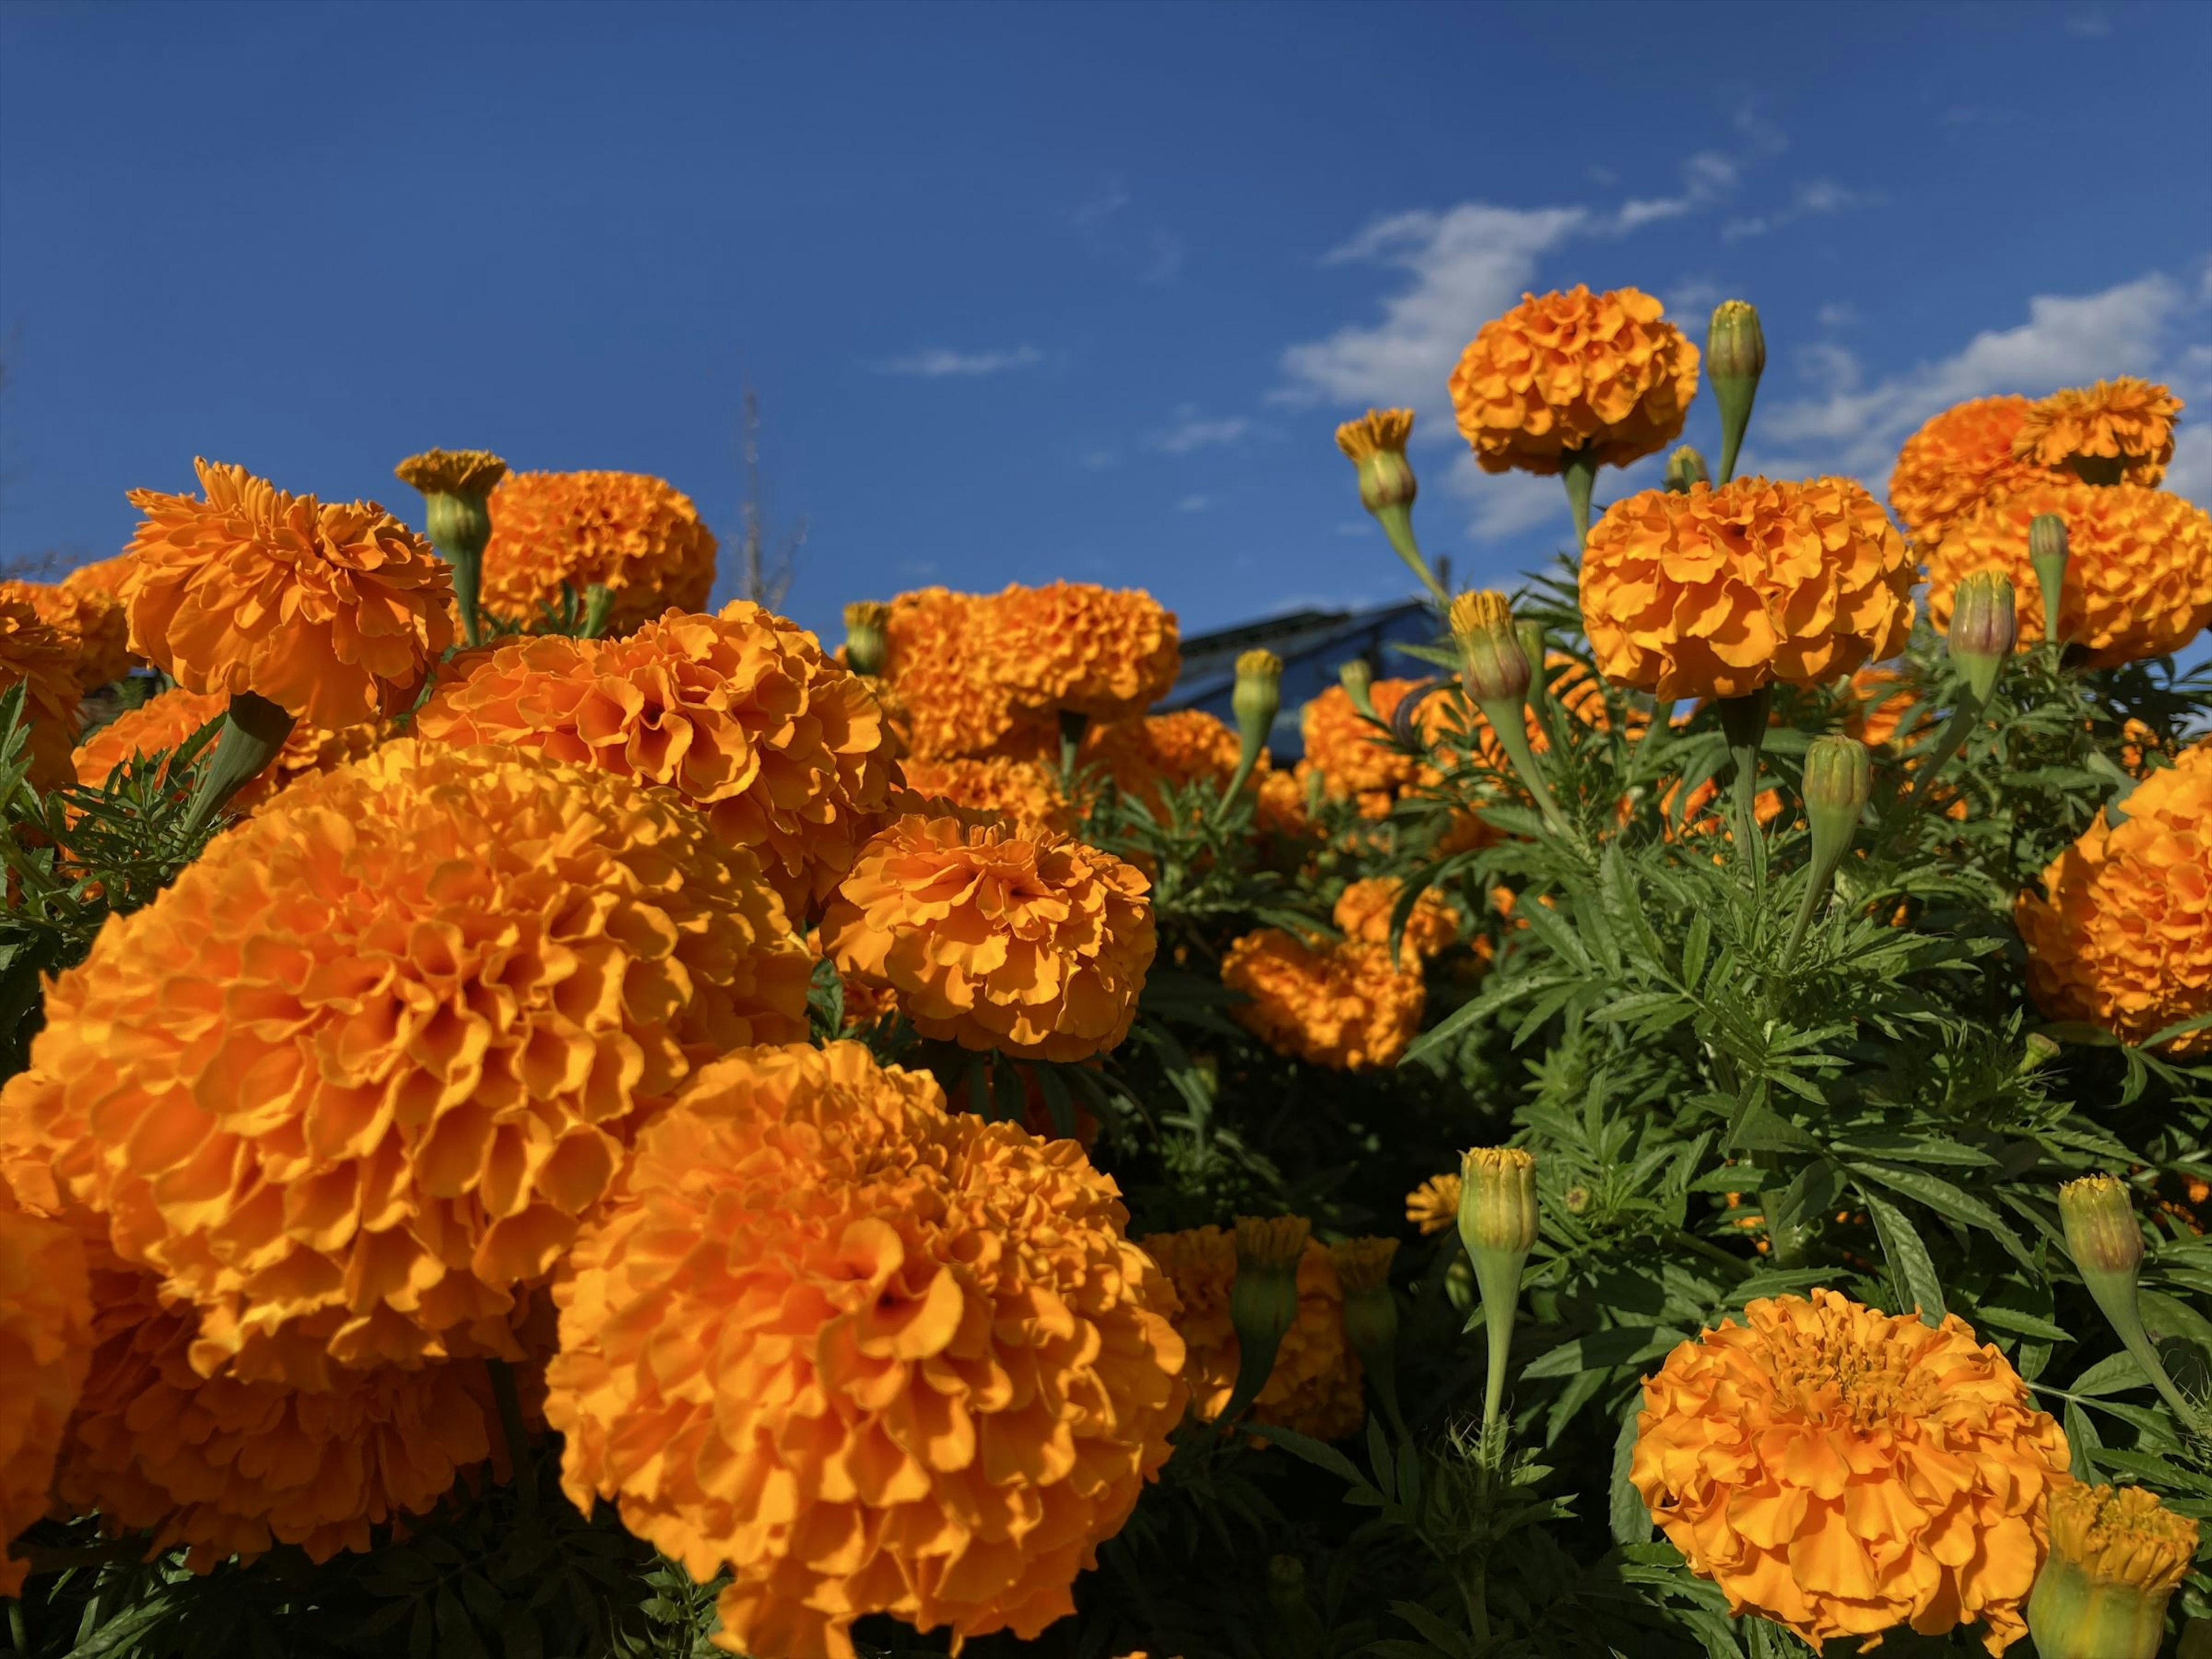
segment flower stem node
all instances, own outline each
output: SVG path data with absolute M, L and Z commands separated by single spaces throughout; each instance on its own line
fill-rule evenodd
M 844 607 L 846 665 L 857 674 L 877 676 L 883 674 L 889 651 L 888 633 L 890 607 L 883 602 L 862 600 L 848 604 Z
M 1706 365 L 1722 416 L 1723 441 L 1720 480 L 1724 484 L 1732 478 L 1765 361 L 1765 346 L 1759 313 L 1748 302 L 1732 299 L 1723 301 L 1713 313 L 1708 335 Z
M 2039 514 L 2030 521 L 2028 543 L 2029 560 L 2039 586 L 2045 622 L 2045 639 L 2064 644 L 2058 628 L 2062 599 L 2069 553 L 2069 533 L 2065 519 L 2056 514 Z
M 1302 1216 L 1267 1218 L 1238 1217 L 1236 1222 L 1237 1272 L 1228 1309 L 1239 1342 L 1239 1370 L 1230 1402 L 1218 1420 L 1233 1424 L 1255 1401 L 1271 1376 L 1283 1338 L 1296 1322 L 1298 1310 L 1297 1269 L 1310 1234 L 1310 1224 Z
M 1677 447 L 1668 457 L 1663 476 L 1663 487 L 1669 491 L 1677 494 L 1687 494 L 1695 484 L 1711 483 L 1711 475 L 1704 457 L 1695 447 L 1686 445 Z
M 233 693 L 217 742 L 206 758 L 187 817 L 186 833 L 198 833 L 230 799 L 257 777 L 279 754 L 295 722 L 294 716 L 282 707 L 251 691 Z
M 2014 586 L 2009 578 L 1997 570 L 1983 570 L 1962 577 L 1954 588 L 1952 618 L 1948 637 L 1948 653 L 1964 673 L 1978 704 L 1987 701 L 2016 642 L 2017 627 Z
M 2197 1547 L 2197 1523 L 2164 1508 L 2154 1494 L 2140 1487 L 2118 1488 L 2068 1482 L 2053 1488 L 2048 1504 L 2050 1551 L 2027 1604 L 2027 1620 L 2039 1659 L 2155 1659 L 2163 1638 L 2166 1603 L 2186 1571 Z

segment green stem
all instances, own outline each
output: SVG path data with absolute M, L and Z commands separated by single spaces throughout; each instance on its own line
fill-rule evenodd
M 1920 805 L 1927 798 L 1936 777 L 1960 748 L 1968 732 L 1979 720 L 1984 705 L 1970 696 L 1964 696 L 1940 732 L 1928 757 L 1923 761 L 1905 804 L 1908 811 Z
M 1820 903 L 1830 889 L 1839 859 L 1828 859 L 1808 870 L 1808 879 L 1787 945 L 1780 960 L 1780 966 L 1785 970 L 1791 965 L 1815 915 Z
M 535 1516 L 538 1506 L 536 1474 L 513 1370 L 506 1361 L 494 1358 L 485 1362 L 520 1501 L 526 1514 Z
M 1763 890 L 1765 874 L 1764 839 L 1758 835 L 1755 807 L 1758 778 L 1758 763 L 1771 708 L 1772 691 L 1770 685 L 1744 696 L 1719 699 L 1718 708 L 1721 722 L 1735 768 L 1734 811 L 1738 852 L 1749 870 L 1754 891 Z
M 249 690 L 232 694 L 221 732 L 210 751 L 204 751 L 202 769 L 184 827 L 186 836 L 196 835 L 232 797 L 259 775 L 276 756 L 295 724 L 293 716 L 279 706 Z
M 2113 1316 L 2112 1310 L 2107 1310 L 2108 1318 L 2126 1348 L 2186 1431 L 2199 1429 L 2200 1419 L 2191 1403 L 2172 1382 L 2142 1326 L 2130 1291 L 2126 1318 Z
M 1432 571 L 1414 538 L 1408 504 L 1393 504 L 1375 514 L 1394 550 L 1441 608 L 1449 608 L 1449 597 Z
M 1064 793 L 1072 800 L 1073 797 L 1077 757 L 1087 728 L 1088 716 L 1080 711 L 1063 708 L 1058 711 L 1061 782 Z
M 1578 551 L 1586 547 L 1591 519 L 1592 495 L 1598 462 L 1589 448 L 1568 451 L 1564 454 L 1561 475 L 1565 486 L 1574 524 Z
M 1521 702 L 1499 698 L 1486 700 L 1479 705 L 1506 752 L 1517 775 L 1536 803 L 1547 827 L 1555 836 L 1565 837 L 1567 828 L 1545 781 L 1527 734 Z
M 1238 764 L 1219 797 L 1212 816 L 1217 823 L 1224 821 L 1256 768 L 1258 760 L 1265 747 L 1263 741 L 1247 740 L 1240 755 Z
M 28 1656 L 32 1651 L 26 1622 L 20 1599 L 9 1598 L 8 1604 L 9 1627 L 12 1644 L 16 1653 Z

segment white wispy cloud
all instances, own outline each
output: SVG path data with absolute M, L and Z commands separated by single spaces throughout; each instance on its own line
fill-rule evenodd
M 1169 454 L 1182 455 L 1206 448 L 1237 444 L 1255 432 L 1255 422 L 1247 416 L 1206 416 L 1191 405 L 1180 407 L 1174 423 L 1151 433 L 1146 440 L 1147 447 Z
M 876 363 L 873 367 L 878 374 L 927 379 L 981 377 L 1034 368 L 1046 362 L 1045 353 L 1025 343 L 1018 347 L 965 352 L 945 347 L 925 348 Z
M 1846 303 L 1831 303 L 1821 306 L 1816 313 L 1818 322 L 1823 326 L 1832 328 L 1850 326 L 1859 322 L 1859 315 L 1855 307 Z
M 1181 274 L 1187 250 L 1185 240 L 1175 232 L 1158 224 L 1140 227 L 1132 223 L 1129 211 L 1135 200 L 1120 177 L 1108 177 L 1097 191 L 1069 212 L 1068 222 L 1094 256 L 1132 268 L 1138 281 L 1150 284 L 1170 283 Z
M 1723 227 L 1722 238 L 1725 243 L 1762 235 L 1809 218 L 1825 217 L 1885 204 L 1887 198 L 1880 192 L 1853 188 L 1824 179 L 1800 182 L 1794 187 L 1790 202 L 1783 207 L 1730 220 Z
M 2108 14 L 2100 8 L 2089 8 L 2070 13 L 2065 20 L 2065 27 L 2068 33 L 2084 39 L 2101 39 L 2110 36 L 2113 31 L 2113 25 Z
M 1206 511 L 1212 506 L 1212 497 L 1203 494 L 1192 494 L 1182 497 L 1176 504 L 1176 512 L 1185 514 L 1194 514 Z

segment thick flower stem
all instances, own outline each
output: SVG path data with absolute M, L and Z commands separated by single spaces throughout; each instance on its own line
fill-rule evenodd
M 217 740 L 206 756 L 184 827 L 187 835 L 198 834 L 232 797 L 260 774 L 278 754 L 295 724 L 294 717 L 281 707 L 248 690 L 233 695 Z
M 1794 921 L 1791 933 L 1780 960 L 1781 967 L 1786 970 L 1793 963 L 1821 902 L 1829 891 L 1835 872 L 1840 862 L 1840 857 L 1820 861 L 1808 870 L 1808 884 Z
M 1735 769 L 1734 793 L 1735 829 L 1740 855 L 1747 861 L 1754 888 L 1763 888 L 1765 877 L 1764 843 L 1758 833 L 1755 811 L 1759 757 L 1771 710 L 1772 688 L 1764 687 L 1747 696 L 1718 700 L 1719 716 Z
M 1505 1253 L 1485 1251 L 1474 1263 L 1485 1320 L 1487 1352 L 1480 1456 L 1481 1478 L 1486 1488 L 1502 1462 L 1505 1432 L 1504 1399 L 1519 1294 L 1519 1263 L 1501 1258 Z
M 1527 734 L 1521 706 L 1504 699 L 1491 699 L 1480 705 L 1519 777 L 1536 803 L 1548 830 L 1556 836 L 1565 836 L 1567 827 L 1547 787 Z
M 1565 452 L 1560 473 L 1567 493 L 1575 529 L 1577 551 L 1586 546 L 1590 526 L 1592 497 L 1598 462 L 1588 447 Z
M 1392 547 L 1440 608 L 1449 606 L 1449 597 L 1419 550 L 1413 530 L 1409 503 L 1395 503 L 1378 510 L 1375 514 Z
M 1058 726 L 1060 739 L 1060 780 L 1063 791 L 1070 798 L 1073 798 L 1077 759 L 1088 725 L 1088 715 L 1079 710 L 1063 708 L 1058 711 Z
M 520 1500 L 526 1514 L 536 1515 L 538 1504 L 536 1472 L 524 1423 L 516 1382 L 512 1368 L 505 1360 L 492 1358 L 485 1362 Z
M 480 607 L 481 553 L 456 547 L 440 547 L 452 568 L 453 588 L 464 643 L 470 647 L 477 645 L 481 641 Z
M 1928 757 L 1923 761 L 1905 804 L 1908 812 L 1920 806 L 1928 797 L 1936 776 L 1960 747 L 1966 737 L 1981 716 L 1984 703 L 1969 694 L 1963 696 L 1940 732 Z

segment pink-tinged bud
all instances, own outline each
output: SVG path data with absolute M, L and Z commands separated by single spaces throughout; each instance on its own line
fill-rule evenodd
M 1964 674 L 1978 702 L 1986 701 L 2014 647 L 2017 632 L 2014 591 L 2009 578 L 1996 570 L 1984 570 L 1962 577 L 1954 587 L 1952 617 L 1948 639 L 1948 652 Z
M 1448 617 L 1462 661 L 1462 683 L 1470 698 L 1480 706 L 1501 701 L 1524 705 L 1534 675 L 1517 633 L 1510 602 L 1500 592 L 1486 590 L 1460 594 L 1452 603 Z
M 1711 483 L 1710 473 L 1704 457 L 1696 448 L 1686 445 L 1676 448 L 1668 457 L 1663 476 L 1663 488 L 1673 493 L 1687 494 L 1696 483 Z

